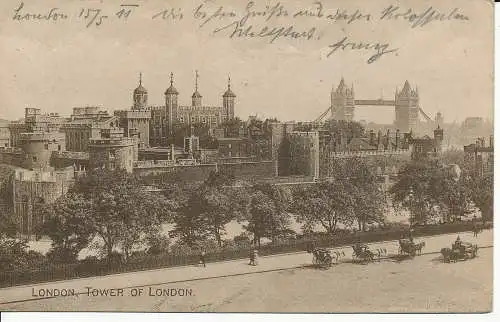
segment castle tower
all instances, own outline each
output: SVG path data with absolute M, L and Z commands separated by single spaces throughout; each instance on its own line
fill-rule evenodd
M 202 97 L 200 93 L 198 91 L 198 80 L 199 76 L 198 71 L 196 71 L 195 78 L 195 90 L 193 94 L 192 95 L 192 106 L 195 107 L 200 107 L 202 106 L 201 101 L 202 103 Z
M 173 134 L 174 123 L 176 122 L 177 118 L 178 101 L 178 97 L 179 93 L 173 85 L 173 72 L 170 75 L 170 87 L 164 92 L 165 98 L 166 113 L 167 127 L 166 132 L 171 135 Z
M 444 120 L 444 118 L 441 112 L 437 112 L 439 113 L 436 113 L 435 119 L 435 123 L 439 126 L 443 126 Z
M 354 116 L 354 110 L 355 106 L 354 101 L 354 90 L 352 85 L 350 89 L 346 86 L 343 76 L 339 85 L 336 90 L 332 89 L 331 96 L 331 118 L 337 120 L 352 121 Z
M 438 125 L 437 129 L 434 130 L 435 151 L 435 152 L 439 153 L 442 152 L 442 145 L 444 138 L 444 136 L 443 129 Z
M 138 110 L 143 109 L 147 107 L 148 92 L 147 91 L 142 85 L 142 73 L 140 73 L 139 80 L 139 86 L 134 90 L 133 95 L 133 108 L 134 110 Z
M 37 132 L 26 133 L 22 133 L 20 139 L 24 158 L 22 162 L 22 168 L 33 170 L 36 169 L 46 169 L 50 167 L 51 157 L 53 152 L 61 152 L 66 150 L 65 145 L 65 134 L 58 132 L 49 132 L 35 131 Z
M 396 115 L 395 124 L 397 129 L 404 132 L 408 132 L 411 130 L 417 131 L 418 127 L 419 105 L 419 98 L 418 89 L 413 90 L 410 85 L 408 81 L 406 80 L 403 87 L 401 91 L 396 90 L 395 97 L 395 109 Z
M 231 87 L 231 80 L 229 76 L 228 78 L 228 84 L 226 92 L 223 95 L 223 109 L 225 113 L 225 119 L 228 120 L 234 119 L 234 111 L 235 101 L 236 95 L 232 92 Z

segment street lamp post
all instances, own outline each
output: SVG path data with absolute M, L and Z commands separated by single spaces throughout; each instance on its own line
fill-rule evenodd
M 410 229 L 412 228 L 414 221 L 414 216 L 412 206 L 413 208 L 413 202 L 414 194 L 413 189 L 414 188 L 410 187 L 409 196 L 409 201 L 410 219 Z

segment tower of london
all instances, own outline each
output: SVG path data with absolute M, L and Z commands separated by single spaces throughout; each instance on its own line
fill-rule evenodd
M 226 91 L 222 94 L 222 106 L 204 105 L 202 100 L 203 98 L 199 90 L 199 75 L 196 70 L 195 79 L 195 86 L 190 105 L 183 105 L 179 104 L 179 92 L 174 85 L 174 76 L 172 72 L 170 75 L 170 85 L 164 93 L 165 104 L 161 106 L 152 106 L 148 105 L 148 92 L 142 83 L 142 74 L 140 77 L 138 86 L 133 92 L 133 105 L 131 110 L 127 111 L 117 111 L 114 115 L 119 115 L 121 126 L 125 128 L 137 129 L 141 143 L 145 146 L 164 146 L 168 145 L 168 140 L 174 136 L 176 129 L 185 126 L 189 126 L 196 123 L 200 123 L 205 125 L 212 129 L 218 127 L 221 123 L 234 118 L 235 104 L 236 96 L 231 89 L 231 83 L 229 77 Z M 149 120 L 149 127 L 146 128 L 146 120 Z M 138 121 L 140 118 L 145 122 Z

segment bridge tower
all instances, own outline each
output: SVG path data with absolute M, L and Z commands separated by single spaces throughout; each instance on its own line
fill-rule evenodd
M 396 90 L 395 97 L 395 109 L 396 117 L 395 122 L 396 128 L 403 132 L 418 131 L 419 111 L 419 97 L 418 88 L 412 89 L 408 81 L 406 80 L 403 87 L 401 91 Z
M 354 116 L 354 110 L 355 106 L 354 97 L 354 90 L 352 85 L 350 89 L 346 86 L 343 76 L 336 90 L 332 89 L 331 96 L 331 119 L 338 120 L 352 121 Z

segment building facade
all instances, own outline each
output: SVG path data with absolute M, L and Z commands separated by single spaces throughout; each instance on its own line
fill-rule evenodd
M 133 106 L 131 111 L 119 111 L 114 114 L 119 118 L 120 126 L 125 129 L 125 137 L 131 129 L 136 129 L 139 134 L 139 139 L 141 146 L 169 146 L 177 128 L 186 126 L 190 126 L 195 123 L 206 124 L 209 128 L 213 129 L 220 125 L 224 121 L 234 118 L 235 104 L 236 96 L 231 89 L 230 81 L 228 81 L 227 89 L 222 96 L 222 106 L 213 106 L 203 105 L 202 98 L 198 88 L 198 80 L 199 76 L 196 72 L 195 89 L 191 97 L 191 105 L 179 105 L 179 92 L 174 86 L 173 74 L 171 72 L 170 79 L 170 85 L 166 90 L 164 94 L 165 105 L 159 106 L 148 106 L 148 91 L 142 84 L 142 77 L 140 78 L 139 85 L 133 92 Z
M 465 146 L 464 147 L 465 156 L 466 160 L 473 162 L 477 176 L 483 176 L 487 174 L 493 174 L 494 168 L 494 141 L 493 136 L 490 136 L 489 143 L 487 146 L 484 138 L 478 138 L 475 143 Z

